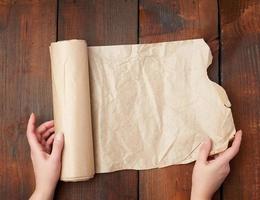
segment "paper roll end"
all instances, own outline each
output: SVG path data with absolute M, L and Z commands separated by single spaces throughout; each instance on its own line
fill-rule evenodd
M 87 44 L 86 40 L 80 39 L 72 39 L 68 40 L 62 40 L 54 42 L 51 42 L 50 46 L 48 47 L 50 48 L 54 46 L 61 45 L 70 45 L 74 43 L 74 44 L 77 43 L 83 43 L 87 45 Z
M 60 180 L 66 182 L 75 182 L 82 181 L 86 181 L 93 178 L 94 177 L 94 173 L 92 176 L 88 176 L 76 177 L 60 177 Z

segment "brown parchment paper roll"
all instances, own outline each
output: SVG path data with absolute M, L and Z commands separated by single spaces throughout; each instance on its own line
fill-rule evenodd
M 211 154 L 220 152 L 227 148 L 228 143 L 235 133 L 235 129 L 231 111 L 231 105 L 223 88 L 210 80 L 207 75 L 207 69 L 213 60 L 209 47 L 202 38 L 191 40 L 144 44 L 87 47 L 86 42 L 82 40 L 74 40 L 52 43 L 50 49 L 52 64 L 53 98 L 54 106 L 54 116 L 56 131 L 63 131 L 65 135 L 65 147 L 63 155 L 62 173 L 61 180 L 72 181 L 85 180 L 92 177 L 94 173 L 103 173 L 126 169 L 134 169 L 139 170 L 164 167 L 175 164 L 183 164 L 191 162 L 196 159 L 200 145 L 208 135 L 213 141 L 213 148 Z M 88 66 L 91 71 L 88 75 Z M 89 80 L 91 89 L 89 92 Z M 90 106 L 92 118 L 90 116 Z M 95 151 L 93 156 L 93 146 Z
M 91 117 L 90 99 L 89 78 L 89 73 L 87 52 L 86 43 L 83 41 L 79 42 L 67 41 L 56 43 L 51 44 L 50 49 L 52 72 L 52 78 L 53 100 L 55 131 L 64 133 L 65 145 L 63 151 L 61 176 L 60 180 L 67 181 L 74 181 L 87 180 L 93 177 L 95 173 L 94 165 L 93 142 L 92 136 Z

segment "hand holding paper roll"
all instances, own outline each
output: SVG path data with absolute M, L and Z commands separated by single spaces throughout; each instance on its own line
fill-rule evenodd
M 42 124 L 38 127 L 36 127 L 36 118 L 33 112 L 30 116 L 27 127 L 27 131 L 26 135 L 30 146 L 31 152 L 31 157 L 33 165 L 36 185 L 34 193 L 30 199 L 37 199 L 35 200 L 44 199 L 52 199 L 54 195 L 56 185 L 60 176 L 61 164 L 61 154 L 63 149 L 64 139 L 62 133 L 54 134 L 54 125 L 53 121 L 48 121 Z

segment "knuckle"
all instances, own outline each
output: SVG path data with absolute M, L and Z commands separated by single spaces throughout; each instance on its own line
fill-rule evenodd
M 54 155 L 53 157 L 52 155 L 52 160 L 54 164 L 56 164 L 60 162 L 60 156 L 58 155 Z
M 62 143 L 60 141 L 56 141 L 55 144 L 56 148 L 61 149 L 62 147 Z
M 222 173 L 225 177 L 226 176 L 230 173 L 230 169 L 229 164 L 227 167 L 226 165 L 223 169 Z
M 58 140 L 54 139 L 53 143 L 57 146 L 61 145 L 61 142 Z
M 230 172 L 230 166 L 228 165 L 226 169 L 226 173 L 229 174 Z
M 59 148 L 63 148 L 64 143 L 62 143 L 64 142 L 60 140 L 56 140 L 56 144 L 58 147 Z

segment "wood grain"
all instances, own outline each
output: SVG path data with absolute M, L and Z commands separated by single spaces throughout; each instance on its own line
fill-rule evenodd
M 204 38 L 206 42 L 210 45 L 214 58 L 213 63 L 209 69 L 210 78 L 213 80 L 218 81 L 219 66 L 218 65 L 218 46 L 219 42 L 218 31 L 218 6 L 217 1 L 210 1 L 204 0 L 200 1 L 178 0 L 140 0 L 139 11 L 139 41 L 142 43 L 158 42 L 176 40 L 182 40 L 196 38 Z M 169 199 L 180 200 L 190 199 L 191 180 L 193 164 L 189 164 L 187 165 L 183 165 L 173 166 L 161 169 L 157 169 L 144 171 L 140 171 L 139 198 L 145 200 Z M 214 199 L 219 199 L 219 193 L 217 193 Z
M 232 0 L 228 1 L 220 0 L 221 24 L 221 36 L 222 40 L 221 47 L 221 71 L 222 83 L 227 92 L 232 103 L 233 115 L 237 129 L 242 129 L 244 133 L 241 149 L 239 154 L 231 163 L 231 173 L 224 184 L 223 197 L 224 200 L 246 200 L 244 199 L 256 200 L 260 199 L 260 181 L 259 177 L 260 167 L 260 95 L 260 9 L 260 2 L 252 0 L 239 0 L 241 1 Z
M 34 188 L 34 176 L 30 157 L 30 153 L 25 134 L 27 121 L 30 113 L 34 111 L 39 118 L 38 123 L 48 120 L 52 118 L 52 100 L 50 66 L 48 47 L 51 42 L 58 40 L 78 38 L 87 40 L 88 45 L 100 45 L 159 42 L 163 41 L 180 40 L 203 37 L 210 46 L 214 57 L 213 63 L 209 69 L 209 74 L 211 79 L 223 85 L 232 103 L 232 109 L 236 127 L 244 131 L 242 146 L 239 154 L 231 163 L 231 173 L 225 182 L 222 191 L 217 193 L 214 200 L 256 200 L 260 199 L 260 104 L 260 4 L 259 0 L 157 0 L 25 0 L 18 0 L 14 1 L 2 0 L 0 4 L 0 199 L 28 199 Z M 168 168 L 139 171 L 123 171 L 105 174 L 99 174 L 93 179 L 87 182 L 69 183 L 59 182 L 54 199 L 119 199 L 166 200 L 170 199 L 179 200 L 189 199 L 193 164 L 166 167 Z
M 42 122 L 52 117 L 52 103 L 50 75 L 50 68 L 48 46 L 50 42 L 55 41 L 56 31 L 56 1 L 48 0 L 40 2 L 38 1 L 20 0 L 18 1 L 1 1 L 0 4 L 0 98 L 0 193 L 1 199 L 28 199 L 34 188 L 34 177 L 30 157 L 29 147 L 26 137 L 26 127 L 28 118 L 31 112 L 35 112 L 39 118 L 38 122 Z
M 92 0 L 88 1 L 82 0 L 60 0 L 59 3 L 58 30 L 58 40 L 78 38 L 76 39 L 85 39 L 89 46 L 124 44 L 130 44 L 137 43 L 138 17 L 138 4 L 137 0 L 129 0 L 125 1 L 117 0 Z
M 89 45 L 101 45 L 118 44 L 137 43 L 138 17 L 138 5 L 137 0 L 129 1 L 114 0 L 80 1 L 73 1 L 65 0 L 59 2 L 58 33 L 58 40 L 78 38 L 79 39 L 85 39 Z M 91 199 L 89 200 L 100 199 L 123 200 L 130 199 L 138 199 L 138 171 L 120 171 L 112 173 L 96 175 L 94 179 L 85 182 L 71 183 L 60 183 L 57 189 L 56 196 L 57 199 Z

